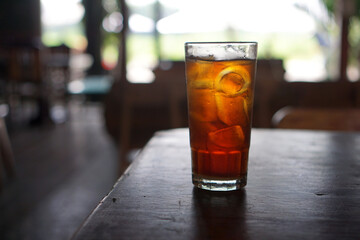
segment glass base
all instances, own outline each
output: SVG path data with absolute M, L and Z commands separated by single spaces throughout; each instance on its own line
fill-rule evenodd
M 238 179 L 207 179 L 203 177 L 193 174 L 192 178 L 193 184 L 197 187 L 205 190 L 216 191 L 231 191 L 240 189 L 244 187 L 247 183 L 247 176 L 244 176 Z

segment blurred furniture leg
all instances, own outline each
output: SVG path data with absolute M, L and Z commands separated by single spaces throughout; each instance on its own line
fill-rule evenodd
M 67 87 L 70 81 L 70 48 L 63 44 L 63 45 L 51 47 L 45 49 L 45 59 L 43 63 L 44 67 L 45 76 L 44 78 L 47 86 L 48 96 L 48 100 L 50 103 L 49 109 L 51 109 L 50 113 L 52 120 L 56 123 L 60 123 L 65 122 L 69 114 L 68 109 L 68 102 Z M 62 114 L 57 114 L 53 112 L 54 108 L 58 113 L 62 112 Z
M 4 118 L 7 113 L 7 110 L 6 112 L 2 111 L 2 110 L 7 107 L 4 105 L 0 105 L 0 155 L 1 159 L 0 166 L 0 191 L 1 191 L 3 184 L 2 182 L 3 178 L 2 173 L 3 175 L 3 167 L 6 174 L 9 178 L 16 176 L 15 175 L 15 168 L 13 154 L 9 138 L 6 127 L 5 119 Z
M 119 149 L 120 153 L 120 164 L 119 169 L 120 173 L 124 172 L 128 166 L 129 164 L 128 158 L 127 155 L 129 152 L 130 145 L 131 127 L 131 121 L 132 115 L 131 117 L 132 106 L 130 106 L 131 102 L 128 97 L 124 97 L 123 99 L 122 110 L 122 117 L 120 131 L 121 129 L 120 135 L 120 139 L 119 143 L 120 143 Z

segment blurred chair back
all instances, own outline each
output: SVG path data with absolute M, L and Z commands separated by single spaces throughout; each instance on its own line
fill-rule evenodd
M 7 80 L 13 81 L 18 83 L 21 82 L 27 82 L 40 83 L 42 79 L 41 53 L 41 51 L 39 48 L 30 46 L 22 46 L 20 47 L 11 47 L 6 51 L 8 60 L 8 67 L 9 71 L 8 73 L 9 79 Z
M 279 59 L 259 59 L 257 62 L 257 67 L 255 89 L 255 94 L 253 114 L 253 126 L 258 127 L 267 128 L 271 126 L 271 118 L 273 114 L 272 110 L 271 101 L 273 97 L 279 86 L 284 79 L 284 75 L 285 71 L 283 65 L 283 61 Z
M 322 130 L 341 131 L 360 131 L 360 109 L 356 108 L 347 108 L 343 109 L 337 108 L 297 108 L 285 107 L 276 112 L 273 118 L 273 125 L 275 128 L 294 129 Z
M 56 47 L 47 48 L 43 46 L 31 45 L 13 45 L 2 48 L 0 52 L 6 67 L 6 72 L 4 75 L 5 89 L 5 101 L 9 104 L 10 110 L 10 119 L 21 122 L 29 120 L 33 123 L 42 123 L 51 122 L 50 111 L 51 105 L 59 102 L 66 103 L 67 84 L 70 77 L 70 67 L 69 63 L 70 55 L 70 50 L 67 46 L 63 45 Z M 35 104 L 28 104 L 36 107 L 31 111 L 26 110 L 26 112 L 31 112 L 31 114 L 24 114 L 24 101 Z
M 107 130 L 118 141 L 121 159 L 125 159 L 130 149 L 141 147 L 153 134 L 157 130 L 187 126 L 186 90 L 185 71 L 185 62 L 168 62 L 168 67 L 164 68 L 161 64 L 153 70 L 156 79 L 151 83 L 133 83 L 126 81 L 115 81 L 107 97 L 105 104 L 105 118 Z
M 1 49 L 2 56 L 6 67 L 6 72 L 4 75 L 5 88 L 4 97 L 5 102 L 9 105 L 10 111 L 9 116 L 11 120 L 21 120 L 26 118 L 22 107 L 24 100 L 33 100 L 37 102 L 42 99 L 43 91 L 43 76 L 42 55 L 42 51 L 40 47 L 33 45 L 11 45 Z

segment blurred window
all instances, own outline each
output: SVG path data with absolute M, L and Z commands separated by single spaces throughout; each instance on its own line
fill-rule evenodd
M 84 8 L 80 0 L 41 0 L 41 5 L 42 35 L 42 39 L 43 43 L 47 46 L 56 46 L 64 44 L 74 49 L 85 50 L 87 43 L 87 41 L 84 35 L 84 30 L 81 21 L 84 15 Z
M 182 61 L 184 57 L 184 42 L 189 41 L 257 41 L 259 45 L 259 58 L 274 58 L 283 59 L 286 72 L 286 81 L 324 81 L 335 77 L 336 72 L 331 70 L 336 63 L 337 28 L 334 20 L 325 7 L 321 0 L 276 0 L 272 1 L 264 0 L 243 1 L 235 0 L 214 1 L 208 0 L 184 0 L 180 1 L 170 0 L 126 0 L 130 10 L 129 25 L 130 31 L 128 48 L 129 52 L 128 59 L 129 63 L 136 62 L 136 64 L 154 64 L 158 59 Z M 157 49 L 156 41 L 160 42 Z M 157 30 L 158 34 L 153 34 Z
M 184 43 L 188 41 L 257 41 L 259 45 L 258 57 L 265 59 L 282 59 L 286 72 L 285 77 L 287 81 L 329 81 L 337 79 L 339 51 L 339 28 L 332 13 L 324 6 L 324 0 L 254 0 L 250 1 L 240 0 L 177 0 L 125 0 L 129 10 L 129 33 L 127 43 L 127 61 L 129 67 L 150 69 L 156 66 L 159 60 L 184 61 Z M 43 40 L 46 45 L 55 45 L 61 41 L 73 48 L 82 49 L 86 47 L 86 40 L 84 36 L 81 21 L 84 14 L 84 9 L 80 0 L 41 0 L 43 11 L 42 17 L 43 23 Z M 118 57 L 119 33 L 122 29 L 122 22 L 121 7 L 118 0 L 102 0 L 105 13 L 102 26 L 104 31 L 103 52 L 104 66 L 111 70 L 115 65 Z M 359 77 L 358 56 L 357 49 L 355 54 L 351 54 L 348 70 L 349 80 L 356 81 Z M 351 20 L 351 26 L 349 38 L 351 46 L 358 49 L 360 34 L 358 30 L 359 19 Z

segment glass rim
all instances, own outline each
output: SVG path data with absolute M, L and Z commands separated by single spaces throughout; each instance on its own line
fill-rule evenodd
M 211 45 L 209 44 L 216 45 L 227 45 L 231 44 L 244 45 L 258 45 L 258 42 L 254 41 L 221 41 L 209 42 L 203 41 L 205 42 L 200 42 L 188 41 L 190 42 L 185 42 L 185 46 L 190 45 Z
M 196 59 L 209 60 L 211 59 L 215 61 L 228 60 L 237 60 L 242 59 L 257 60 L 257 53 L 258 43 L 254 41 L 235 41 L 223 42 L 220 41 L 216 42 L 185 42 L 185 59 Z

